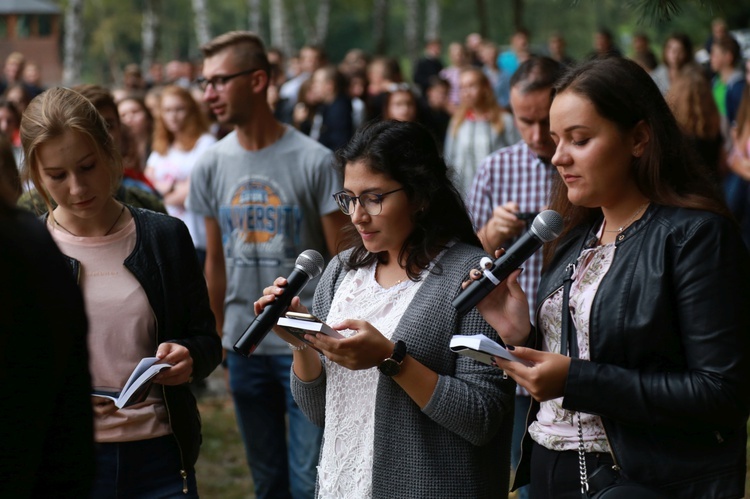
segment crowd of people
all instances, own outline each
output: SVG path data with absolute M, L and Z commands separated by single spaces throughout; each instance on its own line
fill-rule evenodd
M 445 66 L 441 40 L 429 40 L 408 78 L 396 59 L 353 49 L 336 65 L 319 46 L 303 46 L 295 57 L 268 47 L 252 32 L 230 31 L 204 44 L 199 66 L 174 60 L 143 75 L 134 63 L 124 68 L 122 86 L 110 89 L 96 84 L 44 90 L 33 65 L 17 52 L 7 58 L 0 87 L 0 220 L 9 276 L 31 271 L 19 245 L 34 244 L 51 256 L 48 271 L 56 282 L 3 299 L 1 345 L 28 329 L 47 327 L 43 314 L 18 299 L 55 301 L 49 291 L 63 289 L 71 344 L 50 362 L 73 386 L 52 386 L 33 431 L 67 433 L 65 447 L 49 446 L 47 432 L 24 452 L 22 480 L 4 480 L 10 457 L 0 451 L 0 491 L 42 498 L 44 487 L 66 484 L 72 497 L 134 497 L 199 497 L 194 469 L 200 446 L 200 420 L 192 388 L 221 364 L 226 374 L 257 498 L 424 497 L 493 497 L 574 498 L 615 484 L 636 483 L 664 497 L 743 497 L 745 489 L 746 426 L 750 409 L 750 321 L 744 311 L 750 267 L 750 69 L 724 20 L 716 19 L 700 61 L 689 36 L 673 32 L 657 57 L 646 34 L 634 35 L 632 49 L 622 51 L 607 28 L 595 33 L 592 53 L 579 62 L 569 56 L 562 33 L 550 35 L 547 51 L 535 54 L 525 28 L 512 33 L 507 51 L 476 34 L 448 45 Z M 284 294 L 299 254 L 312 248 L 324 257 L 325 270 L 292 299 L 289 311 L 315 315 L 343 335 L 307 334 L 303 341 L 278 327 L 247 357 L 233 347 L 254 317 Z M 547 208 L 561 213 L 564 229 L 466 314 L 457 313 L 450 302 L 475 279 L 488 279 L 487 257 L 501 258 Z M 120 409 L 90 387 L 120 388 L 144 356 L 169 364 L 140 403 Z M 450 351 L 451 337 L 480 333 L 507 347 L 520 362 L 495 357 L 490 365 Z M 79 472 L 45 474 L 45 462 L 79 459 Z M 2 387 L 11 374 L 0 368 Z

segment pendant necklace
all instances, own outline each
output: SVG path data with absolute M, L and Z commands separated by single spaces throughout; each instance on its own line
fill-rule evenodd
M 622 225 L 616 229 L 610 230 L 604 230 L 603 232 L 610 232 L 620 233 L 632 223 L 635 219 L 648 205 L 650 201 L 647 201 L 639 207 L 635 213 Z M 605 221 L 606 224 L 606 218 Z
M 117 218 L 116 218 L 114 222 L 102 237 L 109 235 L 121 218 L 123 213 L 125 209 L 125 205 L 123 204 Z M 73 233 L 59 222 L 55 217 L 54 219 L 54 223 L 61 228 L 71 235 L 75 237 L 82 237 L 84 236 L 79 236 Z

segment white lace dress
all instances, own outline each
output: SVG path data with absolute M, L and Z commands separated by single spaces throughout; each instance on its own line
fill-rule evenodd
M 353 371 L 326 360 L 327 384 L 324 440 L 318 470 L 319 498 L 360 499 L 372 497 L 372 479 L 375 399 L 380 372 L 375 368 Z M 415 282 L 408 279 L 387 289 L 382 288 L 375 279 L 375 264 L 367 268 L 349 271 L 335 294 L 326 323 L 335 324 L 346 319 L 359 319 L 368 321 L 386 337 L 391 338 L 401 318 L 421 285 L 422 281 Z M 342 334 L 348 337 L 355 333 L 351 330 L 343 330 Z

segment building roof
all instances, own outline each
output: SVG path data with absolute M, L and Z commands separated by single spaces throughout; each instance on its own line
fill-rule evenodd
M 55 3 L 49 0 L 2 0 L 0 3 L 0 15 L 17 14 L 58 14 L 62 13 L 62 9 Z

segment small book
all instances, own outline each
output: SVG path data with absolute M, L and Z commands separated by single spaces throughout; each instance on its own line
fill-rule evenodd
M 115 392 L 94 388 L 92 395 L 108 398 L 114 401 L 116 406 L 121 409 L 145 401 L 153 383 L 153 379 L 160 371 L 170 368 L 171 364 L 156 364 L 160 359 L 156 357 L 148 357 L 141 360 L 131 374 L 124 386 L 120 392 Z
M 482 334 L 474 335 L 456 335 L 452 337 L 449 346 L 453 352 L 473 358 L 485 364 L 491 365 L 494 356 L 512 361 L 516 361 L 528 366 L 533 365 L 529 362 L 521 359 L 512 354 L 503 346 Z
M 310 343 L 304 339 L 304 334 L 311 334 L 322 333 L 335 338 L 340 339 L 345 338 L 339 332 L 333 329 L 319 319 L 309 314 L 291 314 L 295 316 L 293 317 L 288 312 L 286 317 L 280 317 L 277 324 L 301 341 L 309 345 Z

